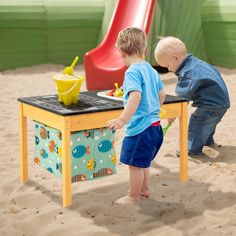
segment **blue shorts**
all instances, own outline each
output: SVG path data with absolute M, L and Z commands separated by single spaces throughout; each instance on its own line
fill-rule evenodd
M 149 126 L 148 128 L 138 135 L 125 137 L 123 141 L 122 146 L 120 158 L 120 162 L 131 166 L 134 166 L 142 168 L 146 168 L 150 167 L 151 163 L 151 162 L 155 157 L 162 144 L 163 140 L 163 133 L 161 125 L 157 125 L 159 126 Z

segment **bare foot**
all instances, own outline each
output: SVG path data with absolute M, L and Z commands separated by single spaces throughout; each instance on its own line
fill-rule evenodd
M 132 204 L 138 202 L 139 199 L 137 197 L 137 199 L 129 197 L 129 195 L 127 195 L 115 201 L 116 204 L 124 205 L 127 204 Z
M 143 190 L 140 194 L 140 196 L 147 198 L 151 197 L 150 196 L 150 192 L 146 190 L 144 192 Z M 128 193 L 129 195 L 129 190 Z
M 140 194 L 140 196 L 147 198 L 151 197 L 150 196 L 150 192 L 148 191 L 142 191 Z

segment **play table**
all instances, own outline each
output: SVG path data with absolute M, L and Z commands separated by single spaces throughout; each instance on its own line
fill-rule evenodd
M 22 182 L 25 182 L 28 178 L 28 159 L 27 136 L 27 118 L 34 120 L 61 131 L 62 135 L 62 172 L 63 194 L 63 206 L 66 207 L 72 204 L 71 160 L 70 155 L 70 136 L 71 132 L 105 127 L 108 120 L 116 118 L 119 116 L 123 109 L 123 102 L 104 98 L 96 96 L 98 91 L 89 91 L 87 92 L 80 92 L 79 104 L 66 107 L 57 101 L 57 95 L 50 95 L 18 98 L 20 111 L 19 121 L 20 119 L 20 177 Z M 167 95 L 162 108 L 168 112 L 164 118 L 169 118 L 178 117 L 180 122 L 179 134 L 180 142 L 180 181 L 188 181 L 188 166 L 187 143 L 187 129 L 188 124 L 187 105 L 188 101 L 186 99 L 174 96 Z

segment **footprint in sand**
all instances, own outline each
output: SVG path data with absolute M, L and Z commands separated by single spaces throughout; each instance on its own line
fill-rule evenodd
M 25 193 L 27 194 L 22 194 L 15 197 L 10 200 L 10 205 L 16 206 L 14 207 L 17 208 L 21 208 L 19 209 L 30 208 L 39 208 L 44 206 L 48 203 L 49 199 L 46 195 L 34 193 L 35 194 Z
M 16 214 L 22 211 L 22 210 L 14 206 L 10 206 L 9 209 L 10 212 L 14 214 Z

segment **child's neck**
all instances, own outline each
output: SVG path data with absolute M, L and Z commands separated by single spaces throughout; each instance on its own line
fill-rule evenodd
M 134 55 L 136 56 L 127 56 L 125 59 L 125 63 L 127 66 L 131 66 L 133 64 L 145 61 L 145 57 L 144 56 L 142 57 L 138 56 Z

